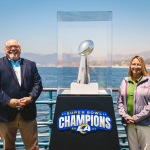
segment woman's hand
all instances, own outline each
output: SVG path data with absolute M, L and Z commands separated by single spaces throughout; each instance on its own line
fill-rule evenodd
M 134 118 L 132 117 L 128 118 L 127 119 L 127 123 L 134 124 L 135 124 Z

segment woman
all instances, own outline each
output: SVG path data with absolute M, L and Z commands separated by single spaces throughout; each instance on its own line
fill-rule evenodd
M 128 138 L 128 139 L 130 150 L 140 150 L 150 150 L 150 82 L 149 73 L 146 68 L 145 63 L 142 57 L 138 56 L 135 56 L 131 59 L 129 68 L 128 77 L 124 78 L 121 84 L 118 94 L 117 107 L 119 112 L 122 117 L 122 122 L 125 126 Z

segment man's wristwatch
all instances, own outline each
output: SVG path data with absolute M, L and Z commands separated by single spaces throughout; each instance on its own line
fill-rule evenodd
M 30 100 L 31 98 L 31 103 L 35 102 L 34 101 L 32 95 L 29 95 Z

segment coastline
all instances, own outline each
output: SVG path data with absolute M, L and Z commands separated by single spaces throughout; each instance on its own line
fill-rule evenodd
M 112 66 L 112 68 L 129 68 L 129 66 Z
M 129 66 L 112 66 L 112 68 L 129 68 Z M 44 65 L 46 66 L 40 66 L 42 65 L 38 66 L 37 64 L 37 67 L 43 67 L 44 69 L 44 67 L 57 68 L 57 67 L 58 66 L 48 66 Z M 93 67 L 106 68 L 106 66 L 90 66 L 90 67 L 94 68 Z M 62 66 L 65 67 L 79 67 L 77 66 Z M 150 69 L 150 66 L 146 66 L 147 69 Z M 60 67 L 58 67 L 58 68 L 62 68 Z
M 129 66 L 112 66 L 112 68 L 129 68 Z M 150 66 L 146 66 L 147 69 L 150 69 Z

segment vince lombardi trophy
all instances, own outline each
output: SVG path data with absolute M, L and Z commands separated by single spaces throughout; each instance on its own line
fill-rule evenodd
M 78 53 L 81 57 L 79 69 L 78 78 L 77 83 L 80 84 L 86 84 L 90 83 L 90 79 L 89 68 L 87 57 L 87 55 L 88 55 L 92 52 L 94 48 L 94 44 L 92 40 L 86 40 L 84 41 L 80 44 L 80 45 L 78 49 Z

